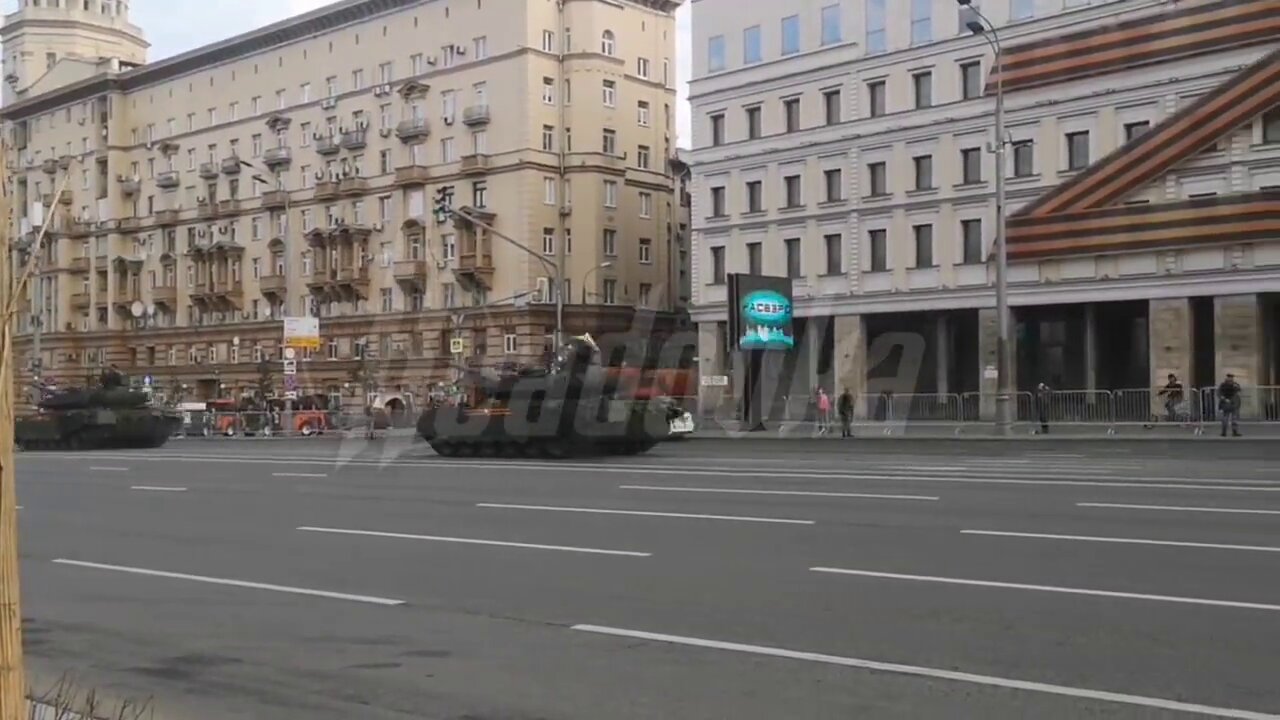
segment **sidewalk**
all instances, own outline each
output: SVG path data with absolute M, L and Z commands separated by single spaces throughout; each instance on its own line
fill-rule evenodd
M 994 424 L 986 423 L 863 423 L 853 425 L 855 439 L 865 440 L 935 439 L 985 441 L 995 440 L 1054 441 L 1145 440 L 1168 442 L 1174 440 L 1262 441 L 1273 442 L 1280 439 L 1280 423 L 1241 424 L 1242 438 L 1221 438 L 1219 426 L 1207 424 L 1201 427 L 1193 425 L 1158 424 L 1148 427 L 1138 424 L 1074 424 L 1051 425 L 1048 435 L 1039 433 L 1039 426 L 1031 423 L 1016 423 L 1008 435 L 1002 434 Z M 703 419 L 689 439 L 825 439 L 840 440 L 840 427 L 836 423 L 825 436 L 818 433 L 817 423 L 809 421 L 786 421 L 779 423 L 768 423 L 764 431 L 748 432 L 739 421 L 720 421 Z

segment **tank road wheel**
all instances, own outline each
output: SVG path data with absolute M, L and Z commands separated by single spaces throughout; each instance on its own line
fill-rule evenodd
M 551 459 L 565 459 L 569 457 L 570 453 L 568 445 L 562 440 L 557 438 L 549 440 L 542 446 L 542 456 Z
M 456 449 L 455 453 L 455 457 L 474 457 L 477 453 L 477 448 L 475 443 L 463 440 L 455 444 Z
M 499 443 L 491 441 L 485 441 L 483 440 L 476 443 L 476 456 L 489 458 L 496 457 L 499 453 Z
M 455 456 L 455 449 L 452 443 L 443 441 L 433 440 L 429 444 L 433 451 L 438 455 L 442 457 L 451 457 Z
M 69 436 L 64 443 L 67 450 L 76 451 L 83 449 L 84 442 L 82 436 L 78 433 Z
M 542 447 L 542 442 L 538 440 L 531 440 L 520 444 L 519 449 L 523 458 L 537 458 L 543 456 Z
M 501 443 L 498 447 L 500 457 L 505 458 L 518 458 L 525 454 L 523 447 L 524 443 L 518 441 L 513 440 Z

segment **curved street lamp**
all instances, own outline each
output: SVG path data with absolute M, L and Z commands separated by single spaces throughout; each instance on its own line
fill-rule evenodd
M 585 306 L 588 297 L 587 286 L 588 281 L 595 272 L 613 267 L 614 263 L 611 261 L 605 261 L 589 269 L 584 275 L 582 283 L 582 302 Z

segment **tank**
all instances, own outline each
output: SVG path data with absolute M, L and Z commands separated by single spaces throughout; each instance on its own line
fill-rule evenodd
M 417 432 L 439 454 L 446 457 L 533 457 L 562 458 L 587 455 L 633 455 L 649 451 L 668 437 L 670 428 L 665 408 L 654 402 L 626 397 L 597 363 L 598 349 L 589 335 L 574 339 L 561 350 L 550 369 L 528 368 L 499 375 L 468 371 L 461 384 L 468 389 L 468 400 L 458 405 L 430 407 L 418 419 Z
M 29 450 L 161 447 L 181 425 L 181 415 L 175 411 L 151 406 L 147 393 L 118 386 L 106 386 L 90 389 L 75 389 L 54 393 L 40 400 L 36 414 L 18 419 L 15 425 L 15 441 L 20 449 Z

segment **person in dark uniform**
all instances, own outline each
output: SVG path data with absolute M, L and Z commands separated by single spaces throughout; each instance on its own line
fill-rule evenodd
M 124 377 L 115 364 L 104 369 L 101 376 L 101 384 L 104 389 L 110 389 L 122 387 L 124 383 Z
M 1168 383 L 1159 391 L 1159 396 L 1163 397 L 1167 420 L 1171 422 L 1176 422 L 1178 418 L 1178 406 L 1183 402 L 1184 396 L 1184 390 L 1183 386 L 1175 374 L 1171 373 L 1168 376 Z
M 842 437 L 846 438 L 853 437 L 852 427 L 854 404 L 853 397 L 846 387 L 839 397 L 837 403 L 837 410 L 840 419 L 842 431 Z
M 1241 402 L 1241 388 L 1232 373 L 1227 373 L 1225 380 L 1218 386 L 1219 409 L 1221 417 L 1221 437 L 1227 437 L 1229 425 L 1233 436 L 1237 437 L 1241 436 L 1238 425 Z

